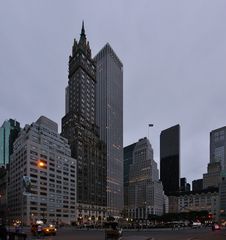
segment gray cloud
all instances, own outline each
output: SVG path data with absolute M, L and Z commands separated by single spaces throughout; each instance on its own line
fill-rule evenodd
M 213 129 L 226 125 L 226 116 L 224 107 L 226 83 L 225 79 L 226 73 L 226 34 L 224 30 L 226 2 L 222 0 L 215 1 L 207 0 L 199 0 L 183 1 L 179 0 L 145 1 L 109 1 L 100 0 L 96 1 L 27 1 L 8 1 L 1 4 L 0 13 L 0 79 L 1 83 L 0 92 L 0 123 L 9 118 L 15 118 L 23 124 L 33 122 L 41 115 L 45 115 L 54 120 L 59 124 L 64 113 L 64 89 L 67 83 L 67 64 L 74 37 L 79 38 L 82 19 L 85 20 L 86 33 L 94 56 L 106 42 L 110 43 L 124 64 L 124 145 L 129 144 L 148 134 L 147 123 L 154 123 L 154 128 L 150 128 L 149 134 L 155 153 L 155 158 L 159 162 L 159 137 L 161 130 L 177 123 L 181 124 L 181 160 L 182 176 L 186 176 L 190 180 L 201 177 L 206 170 L 209 159 L 209 132 Z

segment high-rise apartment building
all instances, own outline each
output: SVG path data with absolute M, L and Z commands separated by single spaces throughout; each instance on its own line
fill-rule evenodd
M 34 223 L 38 220 L 46 221 L 49 223 L 64 223 L 68 224 L 77 221 L 76 206 L 76 160 L 71 157 L 71 151 L 67 139 L 58 134 L 58 128 L 57 124 L 46 117 L 42 116 L 34 123 L 25 126 L 14 143 L 13 150 L 10 162 L 10 178 L 8 194 L 9 217 L 11 221 L 16 220 L 21 220 L 25 225 Z M 27 180 L 24 186 L 24 176 Z M 28 191 L 26 186 L 30 186 Z
M 95 57 L 96 65 L 96 120 L 97 124 L 100 128 L 100 138 L 106 143 L 107 151 L 107 209 L 109 215 L 119 216 L 123 208 L 123 64 L 110 46 L 108 42 L 99 52 Z
M 164 191 L 166 195 L 170 195 L 175 193 L 179 191 L 180 189 L 180 127 L 181 126 L 177 125 L 162 131 L 160 137 L 160 179 L 162 182 Z
M 82 221 L 88 221 L 91 217 L 96 219 L 101 211 L 103 217 L 106 213 L 106 170 L 107 172 L 106 149 L 105 144 L 100 139 L 99 134 L 99 130 L 96 124 L 96 65 L 91 55 L 91 50 L 85 34 L 84 24 L 83 23 L 79 41 L 74 40 L 74 44 L 72 48 L 72 54 L 69 58 L 69 65 L 68 86 L 66 89 L 66 114 L 62 119 L 62 135 L 68 139 L 71 149 L 72 156 L 77 160 L 77 195 L 79 218 Z
M 158 172 L 157 165 L 153 158 L 153 150 L 149 141 L 146 137 L 139 140 L 134 148 L 133 153 L 133 161 L 130 166 L 129 173 L 128 201 L 128 209 L 129 217 L 133 219 L 147 219 L 149 214 L 163 215 L 164 196 L 162 184 L 159 180 L 159 176 Z
M 15 120 L 11 119 L 7 120 L 6 120 L 0 128 L 0 165 L 2 165 L 4 166 L 9 163 L 10 157 L 13 151 L 13 143 L 18 135 L 18 134 L 20 130 L 20 123 Z

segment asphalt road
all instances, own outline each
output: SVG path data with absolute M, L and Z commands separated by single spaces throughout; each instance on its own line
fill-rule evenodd
M 221 240 L 226 239 L 226 229 L 218 231 L 213 232 L 210 228 L 206 229 L 202 228 L 204 229 L 185 229 L 175 230 L 173 231 L 169 229 L 154 230 L 147 232 L 139 232 L 139 235 L 138 233 L 126 232 L 124 236 L 128 237 L 128 239 L 136 234 L 138 236 L 139 236 L 147 237 L 142 239 L 146 239 L 149 238 L 153 240 Z
M 153 240 L 221 240 L 226 239 L 226 229 L 218 231 L 212 232 L 210 228 L 206 229 L 204 228 L 202 229 L 182 229 L 178 230 L 164 229 L 154 229 L 147 231 L 124 231 L 123 236 L 123 240 L 148 240 L 146 239 Z M 60 228 L 56 236 L 42 237 L 38 239 L 44 240 L 104 240 L 104 231 L 96 230 L 77 230 L 73 228 Z M 32 239 L 34 240 L 39 238 L 28 236 L 28 240 Z

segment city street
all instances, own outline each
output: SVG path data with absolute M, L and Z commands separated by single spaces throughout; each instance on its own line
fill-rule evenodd
M 222 240 L 226 238 L 226 229 L 218 231 L 212 232 L 210 228 L 194 229 L 184 229 L 176 230 L 172 231 L 171 229 L 153 229 L 146 231 L 138 231 L 132 230 L 126 231 L 125 229 L 123 236 L 123 240 L 147 240 L 145 239 L 152 240 L 192 240 Z M 68 228 L 63 228 L 58 230 L 57 236 L 45 237 L 41 237 L 41 239 L 48 240 L 104 240 L 104 231 L 100 230 L 78 230 L 70 227 Z M 28 236 L 28 240 L 33 239 L 39 239 L 36 237 Z

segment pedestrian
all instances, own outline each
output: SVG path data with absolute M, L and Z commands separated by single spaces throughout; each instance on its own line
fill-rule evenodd
M 37 230 L 37 235 L 40 237 L 42 233 L 42 226 L 40 225 L 38 225 Z
M 172 231 L 175 230 L 175 224 L 173 224 L 172 227 Z
M 1 224 L 0 227 L 0 239 L 3 240 L 7 240 L 7 234 L 8 234 L 6 226 L 3 224 Z

